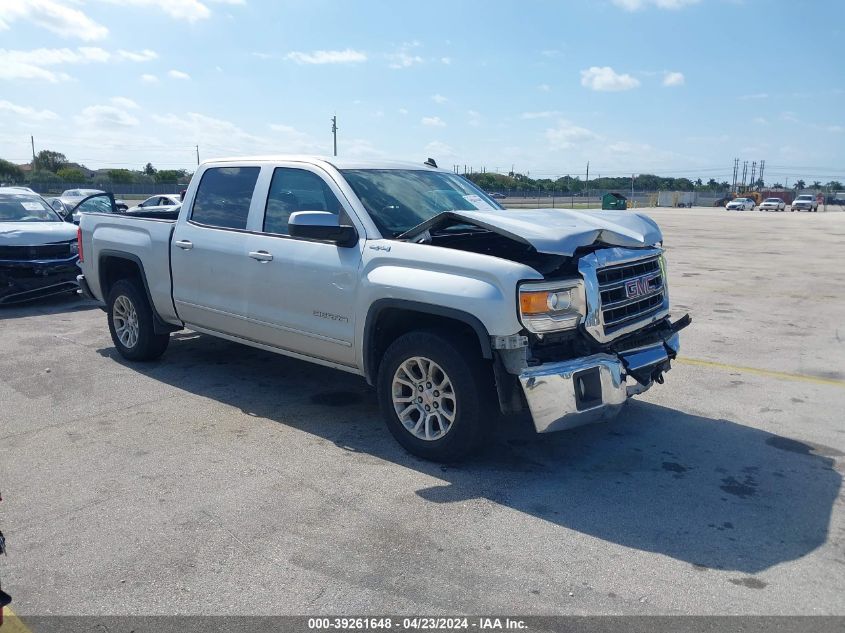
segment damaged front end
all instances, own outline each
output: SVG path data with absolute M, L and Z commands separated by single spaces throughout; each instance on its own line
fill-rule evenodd
M 523 283 L 519 289 L 519 312 L 525 332 L 519 337 L 522 345 L 497 346 L 496 379 L 503 411 L 514 410 L 523 405 L 529 409 L 538 433 L 563 430 L 614 417 L 629 397 L 647 391 L 655 382 L 660 383 L 680 350 L 679 332 L 691 322 L 689 315 L 671 322 L 665 261 L 662 248 L 651 246 L 641 248 L 601 247 L 597 246 L 576 251 L 565 278 Z
M 0 246 L 0 305 L 25 302 L 53 295 L 76 291 L 78 287 L 76 277 L 79 272 L 77 264 L 78 258 L 76 241 L 70 241 L 36 246 Z

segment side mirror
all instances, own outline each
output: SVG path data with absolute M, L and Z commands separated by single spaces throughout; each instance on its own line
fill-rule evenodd
M 323 241 L 333 243 L 341 247 L 350 247 L 356 245 L 358 237 L 357 232 L 353 226 L 339 224 L 339 216 L 325 211 L 299 211 L 291 214 L 288 221 L 289 234 L 293 237 Z

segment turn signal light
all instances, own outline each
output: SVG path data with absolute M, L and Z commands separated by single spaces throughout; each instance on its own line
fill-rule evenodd
M 84 262 L 83 250 L 82 239 L 81 227 L 78 227 L 77 232 L 78 259 L 80 263 Z

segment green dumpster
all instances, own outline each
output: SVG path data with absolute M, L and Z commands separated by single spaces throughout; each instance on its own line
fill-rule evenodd
M 627 209 L 627 198 L 619 193 L 607 193 L 602 196 L 602 210 L 623 210 Z

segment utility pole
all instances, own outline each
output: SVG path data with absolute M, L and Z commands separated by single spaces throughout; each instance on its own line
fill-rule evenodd
M 765 160 L 761 160 L 760 163 L 760 173 L 759 177 L 761 181 L 763 180 L 764 176 Z
M 735 193 L 737 192 L 737 183 L 739 167 L 739 158 L 734 159 L 733 171 L 732 192 Z
M 196 149 L 196 153 L 197 165 L 201 164 L 200 163 L 200 160 L 198 144 L 197 146 L 196 144 L 195 149 Z
M 331 118 L 332 123 L 333 145 L 333 154 L 336 158 L 337 154 L 337 133 L 338 129 L 337 124 L 337 116 L 335 115 Z
M 749 183 L 751 189 L 753 189 L 756 184 L 756 177 L 757 161 L 753 161 L 752 163 L 751 176 Z
M 744 192 L 746 184 L 746 181 L 748 169 L 748 161 L 744 161 L 743 166 L 742 180 L 742 184 L 743 192 Z
M 34 136 L 31 135 L 32 156 L 33 162 L 33 167 L 34 169 L 35 160 L 36 156 L 34 146 Z
M 588 199 L 590 194 L 589 189 L 589 162 L 588 160 L 586 168 L 586 172 L 585 187 Z
M 631 198 L 633 202 L 634 192 L 634 184 L 635 176 L 636 175 L 632 174 L 631 179 Z

